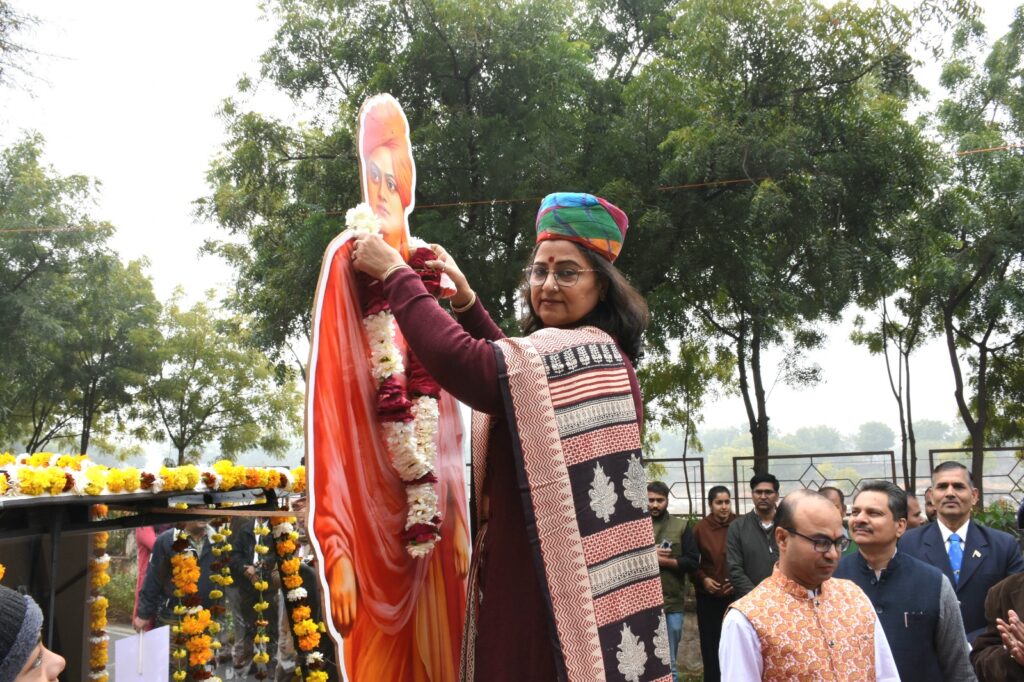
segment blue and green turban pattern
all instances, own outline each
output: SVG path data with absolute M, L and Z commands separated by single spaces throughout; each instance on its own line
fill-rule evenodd
M 536 219 L 537 243 L 549 239 L 563 239 L 576 242 L 600 254 L 610 262 L 614 262 L 620 253 L 628 225 L 628 219 L 624 212 L 612 203 L 590 194 L 563 192 L 550 194 L 542 200 Z

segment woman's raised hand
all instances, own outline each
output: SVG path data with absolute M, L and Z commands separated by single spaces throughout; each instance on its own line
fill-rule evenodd
M 353 265 L 357 270 L 377 279 L 381 279 L 387 270 L 395 265 L 400 265 L 404 263 L 400 253 L 386 242 L 379 234 L 360 233 L 351 240 L 352 247 L 351 254 Z
M 429 267 L 442 271 L 451 278 L 456 287 L 456 294 L 449 300 L 454 307 L 462 307 L 472 299 L 473 293 L 466 277 L 450 254 L 440 244 L 430 244 L 430 248 L 434 252 L 436 259 L 424 263 Z

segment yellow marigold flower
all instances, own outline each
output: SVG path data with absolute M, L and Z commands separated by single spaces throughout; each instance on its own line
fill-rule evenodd
M 108 471 L 107 467 L 100 465 L 96 465 L 88 468 L 85 472 L 87 482 L 85 488 L 85 493 L 89 495 L 100 495 L 107 486 L 107 477 Z
M 218 589 L 211 590 L 209 595 L 211 599 L 220 599 L 225 595 L 222 591 Z
M 268 652 L 260 652 L 253 655 L 253 661 L 258 664 L 265 664 L 269 662 L 270 657 Z
M 328 678 L 328 674 L 324 671 L 317 670 L 315 671 L 310 671 L 306 677 L 304 682 L 327 682 Z
M 301 637 L 318 632 L 317 625 L 310 618 L 297 623 L 293 627 L 293 631 L 295 635 Z
M 211 621 L 211 616 L 210 611 L 206 609 L 202 609 L 196 615 L 187 615 L 182 618 L 181 625 L 181 632 L 187 635 L 198 635 L 206 631 Z
M 264 611 L 269 607 L 269 603 L 266 601 L 260 601 L 253 606 L 254 611 L 258 613 L 262 613 Z
M 53 453 L 35 453 L 28 458 L 27 463 L 29 466 L 40 467 L 45 467 L 49 466 L 50 461 L 53 457 Z
M 187 675 L 186 671 L 182 670 L 174 672 L 172 676 L 175 682 L 182 682 L 186 679 Z
M 93 589 L 98 590 L 107 585 L 110 581 L 110 576 L 103 570 L 95 570 L 91 576 L 91 585 Z
M 221 624 L 215 620 L 210 623 L 208 628 L 208 632 L 212 634 L 218 634 L 221 630 Z
M 304 466 L 299 466 L 291 469 L 292 481 L 292 492 L 300 494 L 306 491 L 306 471 Z
M 6 466 L 15 463 L 16 459 L 15 455 L 9 452 L 5 452 L 0 455 L 0 466 Z
M 8 485 L 7 483 L 6 476 L 0 474 L 0 496 L 6 493 L 8 489 Z
M 253 583 L 253 585 L 256 590 L 261 592 L 267 590 L 269 586 L 268 582 L 264 580 L 260 580 Z
M 255 547 L 256 552 L 260 554 L 266 554 L 268 551 L 268 547 L 265 545 L 261 544 L 257 544 Z
M 174 658 L 181 659 L 187 657 L 188 653 L 185 649 L 181 648 L 176 648 L 172 655 Z

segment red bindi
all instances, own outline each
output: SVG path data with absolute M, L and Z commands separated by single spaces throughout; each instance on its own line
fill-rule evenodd
M 548 259 L 548 263 L 550 264 L 554 262 L 554 258 L 553 257 L 549 257 Z

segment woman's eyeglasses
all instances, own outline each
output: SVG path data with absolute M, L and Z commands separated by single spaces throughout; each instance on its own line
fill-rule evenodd
M 580 273 L 587 272 L 597 272 L 597 269 L 583 269 L 572 267 L 564 267 L 553 270 L 549 270 L 547 266 L 541 265 L 532 265 L 525 268 L 526 277 L 531 286 L 540 286 L 544 285 L 548 278 L 549 274 L 553 276 L 557 286 L 562 287 L 573 287 L 578 281 Z

